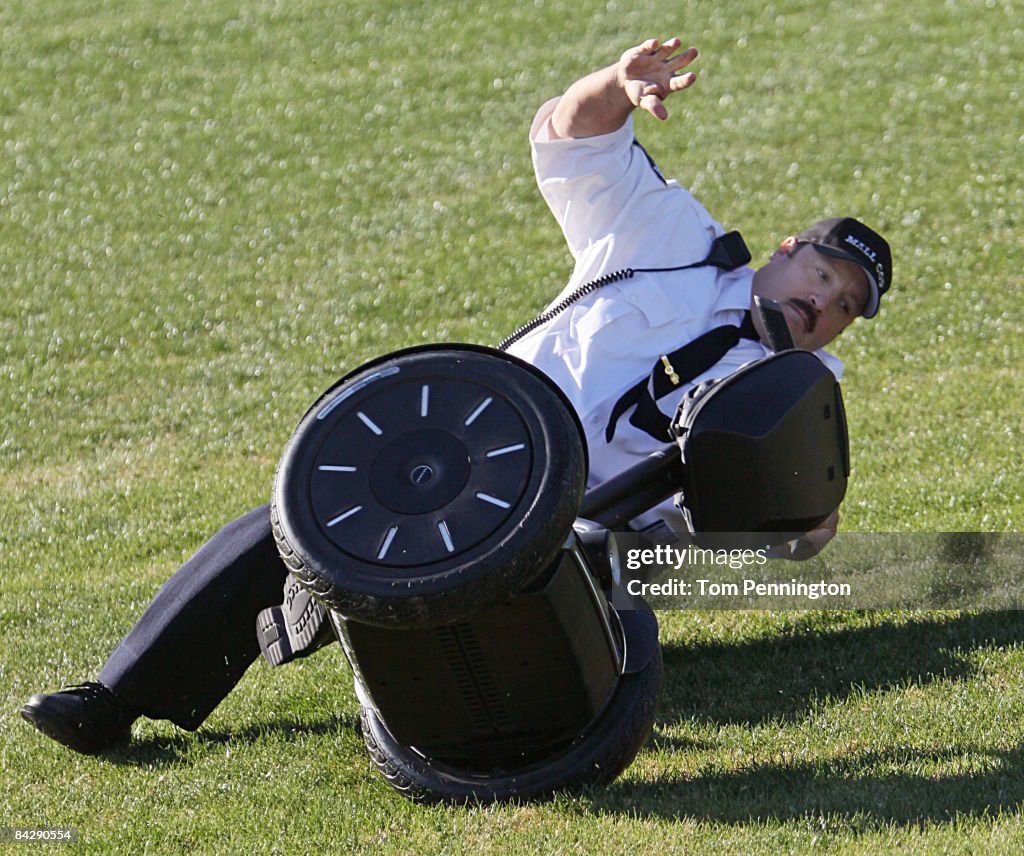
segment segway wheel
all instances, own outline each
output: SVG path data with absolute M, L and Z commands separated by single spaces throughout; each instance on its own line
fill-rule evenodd
M 662 683 L 663 671 L 661 649 L 658 645 L 642 670 L 624 675 L 604 711 L 579 738 L 547 759 L 521 768 L 473 770 L 455 768 L 396 742 L 373 710 L 362 707 L 361 724 L 365 745 L 374 764 L 389 784 L 404 796 L 417 802 L 459 804 L 504 802 L 512 799 L 527 801 L 543 799 L 555 793 L 609 784 L 629 766 L 652 731 L 656 705 Z
M 553 383 L 533 367 L 507 354 L 473 346 L 438 345 L 397 352 L 360 368 L 329 389 L 304 417 L 286 447 L 275 478 L 271 518 L 279 550 L 289 568 L 323 603 L 350 619 L 393 628 L 432 625 L 455 620 L 479 607 L 508 599 L 549 566 L 570 532 L 586 483 L 585 445 L 572 407 Z

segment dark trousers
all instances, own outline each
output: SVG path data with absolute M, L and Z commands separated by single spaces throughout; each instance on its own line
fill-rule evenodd
M 287 570 L 280 558 L 271 531 L 269 505 L 263 505 L 225 526 L 165 583 L 143 615 L 111 655 L 98 678 L 119 697 L 150 718 L 167 719 L 186 729 L 196 729 L 235 685 L 259 653 L 255 621 L 260 610 L 280 603 Z

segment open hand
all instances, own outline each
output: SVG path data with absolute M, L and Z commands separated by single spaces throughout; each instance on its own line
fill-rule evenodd
M 657 39 L 649 39 L 642 44 L 626 51 L 621 57 L 616 68 L 619 84 L 631 102 L 660 120 L 667 119 L 668 113 L 663 103 L 669 94 L 689 88 L 695 81 L 696 76 L 693 72 L 677 73 L 688 65 L 699 55 L 697 49 L 692 47 L 677 55 L 672 55 L 681 45 L 680 39 L 673 38 L 662 44 Z

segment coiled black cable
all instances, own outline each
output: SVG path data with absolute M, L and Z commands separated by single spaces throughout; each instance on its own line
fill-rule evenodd
M 549 321 L 588 294 L 606 285 L 619 281 L 632 278 L 635 273 L 634 269 L 628 268 L 610 273 L 582 285 L 557 304 L 518 328 L 496 346 L 497 350 L 503 351 L 530 332 Z
M 580 286 L 560 302 L 517 329 L 497 345 L 497 349 L 503 351 L 530 332 L 551 320 L 583 297 L 604 286 L 621 280 L 630 279 L 637 273 L 656 273 L 681 271 L 710 265 L 723 270 L 733 270 L 750 262 L 751 255 L 738 231 L 732 231 L 719 236 L 713 241 L 707 257 L 701 261 L 676 266 L 652 268 L 626 268 L 599 277 Z

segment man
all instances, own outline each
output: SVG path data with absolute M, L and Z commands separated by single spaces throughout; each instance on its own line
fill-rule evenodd
M 724 270 L 712 265 L 691 266 L 706 258 L 713 239 L 725 231 L 689 193 L 673 181 L 667 182 L 633 136 L 632 115 L 637 107 L 664 121 L 666 97 L 693 85 L 697 77 L 686 69 L 698 55 L 694 47 L 677 54 L 679 38 L 662 43 L 652 39 L 625 52 L 618 62 L 574 82 L 564 95 L 541 106 L 530 130 L 539 188 L 563 230 L 576 262 L 573 276 L 555 304 L 580 286 L 623 269 L 656 269 L 602 287 L 515 343 L 509 350 L 544 370 L 568 395 L 580 415 L 591 452 L 590 484 L 598 484 L 639 461 L 669 441 L 663 427 L 685 393 L 700 381 L 727 376 L 742 365 L 769 353 L 757 312 L 744 323 L 755 294 L 780 301 L 796 347 L 814 351 L 838 377 L 842 363 L 821 349 L 859 316 L 873 317 L 891 279 L 891 254 L 885 240 L 850 217 L 821 221 L 799 235 L 784 239 L 764 268 Z M 666 416 L 653 426 L 637 416 L 644 409 L 626 394 L 641 378 L 662 373 L 680 361 L 695 361 L 679 347 L 725 326 L 739 330 L 737 344 L 721 352 L 699 354 L 697 374 L 679 378 L 675 388 L 655 405 Z M 682 528 L 680 513 L 668 502 L 633 521 L 639 528 Z M 809 537 L 818 549 L 834 534 L 839 513 Z
M 569 243 L 577 264 L 566 291 L 626 267 L 647 271 L 594 290 L 516 342 L 509 350 L 539 367 L 564 389 L 580 416 L 590 448 L 592 484 L 613 476 L 667 441 L 662 424 L 685 392 L 706 378 L 721 377 L 768 352 L 758 317 L 748 315 L 754 294 L 779 300 L 797 347 L 815 350 L 838 375 L 841 364 L 820 349 L 860 315 L 873 316 L 891 280 L 891 259 L 884 239 L 850 218 L 824 221 L 781 243 L 768 264 L 758 270 L 704 263 L 722 227 L 676 182 L 666 182 L 632 135 L 632 113 L 637 107 L 665 120 L 664 100 L 694 83 L 695 75 L 682 71 L 697 57 L 694 49 L 675 54 L 681 43 L 675 38 L 662 45 L 652 39 L 626 52 L 619 61 L 574 83 L 563 97 L 542 106 L 530 134 L 539 184 Z M 126 741 L 136 717 L 167 718 L 186 729 L 197 729 L 260 652 L 252 625 L 274 610 L 289 576 L 275 549 L 266 505 L 225 526 L 170 579 L 106 663 L 97 682 L 30 698 L 21 714 L 41 731 L 77 751 L 98 755 Z M 634 522 L 648 528 L 678 526 L 678 514 L 668 502 Z M 674 377 L 672 395 L 654 400 L 644 379 L 661 366 Z M 294 640 L 283 661 L 311 652 L 330 636 L 322 631 L 313 639 Z M 692 358 L 691 344 L 724 338 L 726 345 Z M 833 534 L 838 518 L 836 514 L 816 536 L 819 546 Z

